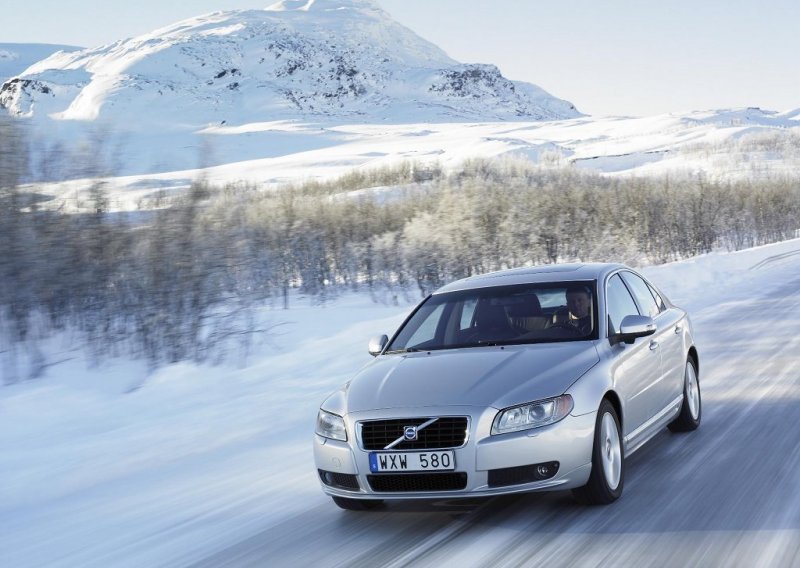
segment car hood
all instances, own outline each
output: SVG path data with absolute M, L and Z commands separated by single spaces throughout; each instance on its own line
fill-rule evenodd
M 569 386 L 598 362 L 599 357 L 593 342 L 578 341 L 542 344 L 468 348 L 380 356 L 360 371 L 350 383 L 346 392 L 346 412 L 357 412 L 383 409 L 434 406 L 470 406 L 502 408 L 534 400 L 558 396 L 564 393 Z

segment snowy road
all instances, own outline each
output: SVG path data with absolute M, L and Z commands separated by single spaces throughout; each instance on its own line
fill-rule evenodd
M 207 558 L 197 566 L 484 566 L 800 566 L 800 369 L 800 260 L 796 257 L 782 259 L 780 268 L 770 272 L 771 285 L 760 291 L 721 296 L 732 298 L 692 313 L 700 350 L 704 417 L 700 430 L 687 434 L 672 434 L 666 430 L 629 459 L 623 499 L 610 506 L 588 509 L 574 504 L 568 492 L 533 494 L 484 500 L 392 503 L 378 512 L 357 513 L 340 511 L 329 500 L 294 515 L 267 530 Z

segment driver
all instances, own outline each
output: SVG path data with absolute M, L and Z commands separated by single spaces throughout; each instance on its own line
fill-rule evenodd
M 568 318 L 566 323 L 573 326 L 583 335 L 588 335 L 592 330 L 592 297 L 591 292 L 588 287 L 579 285 L 569 287 L 566 291 L 566 299 L 569 312 Z

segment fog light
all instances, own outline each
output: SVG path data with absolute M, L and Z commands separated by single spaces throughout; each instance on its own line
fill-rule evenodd
M 488 483 L 489 487 L 499 487 L 537 482 L 553 478 L 558 473 L 560 466 L 560 462 L 554 461 L 537 464 L 489 470 L 488 473 Z
M 560 463 L 556 461 L 548 462 L 536 464 L 535 469 L 536 475 L 539 480 L 549 479 L 555 476 L 559 472 Z
M 346 474 L 322 470 L 318 470 L 319 475 L 321 480 L 325 485 L 337 488 L 349 490 L 359 490 L 360 486 L 356 474 Z

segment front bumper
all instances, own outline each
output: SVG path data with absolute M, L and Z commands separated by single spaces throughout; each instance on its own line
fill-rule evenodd
M 314 448 L 315 464 L 320 473 L 322 489 L 328 495 L 359 499 L 431 499 L 492 496 L 533 491 L 566 489 L 584 486 L 589 479 L 596 413 L 567 417 L 558 423 L 541 428 L 494 436 L 490 435 L 492 422 L 498 411 L 494 409 L 451 408 L 425 408 L 412 411 L 395 409 L 376 412 L 353 413 L 345 417 L 348 438 L 347 442 L 332 440 L 315 435 Z M 456 416 L 469 416 L 469 431 L 466 443 L 461 447 L 453 449 L 455 456 L 455 474 L 466 474 L 466 481 L 462 488 L 443 491 L 431 490 L 383 491 L 377 490 L 370 484 L 370 477 L 393 475 L 411 476 L 417 473 L 387 474 L 370 472 L 369 451 L 363 450 L 357 436 L 357 423 L 364 420 L 408 418 L 423 416 Z M 531 482 L 521 475 L 522 483 L 509 483 L 508 469 L 554 462 L 558 462 L 558 471 L 553 477 Z M 497 486 L 498 469 L 506 480 L 502 486 Z

